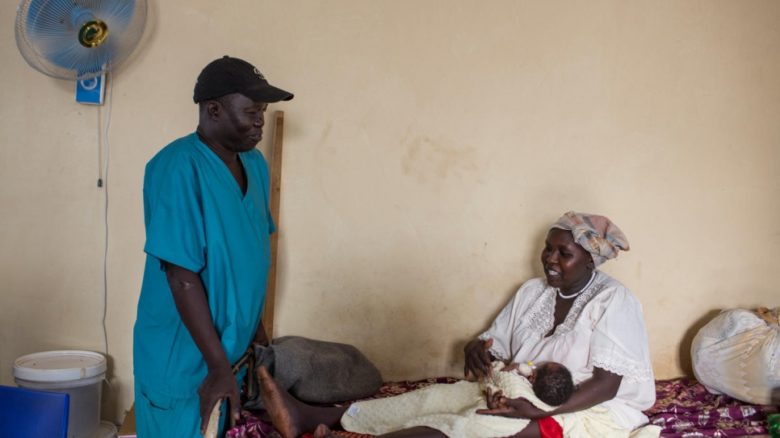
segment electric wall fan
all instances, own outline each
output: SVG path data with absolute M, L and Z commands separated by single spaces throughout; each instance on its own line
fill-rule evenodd
M 17 45 L 21 54 L 30 66 L 47 75 L 57 78 L 84 82 L 101 76 L 120 65 L 132 52 L 139 42 L 145 26 L 147 7 L 147 0 L 22 0 L 17 10 L 15 31 Z

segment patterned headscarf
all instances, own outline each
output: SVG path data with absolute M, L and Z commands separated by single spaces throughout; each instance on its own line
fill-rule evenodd
M 591 254 L 594 264 L 598 266 L 607 260 L 617 257 L 619 250 L 629 251 L 629 244 L 626 237 L 620 229 L 606 217 L 597 215 L 568 211 L 550 227 L 571 231 L 575 242 Z

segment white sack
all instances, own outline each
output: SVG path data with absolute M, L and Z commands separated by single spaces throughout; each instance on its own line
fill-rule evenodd
M 698 381 L 704 385 L 710 392 L 718 394 L 722 393 L 746 402 L 767 405 L 772 403 L 772 389 L 780 387 L 780 327 L 777 323 L 778 308 L 771 312 L 774 316 L 774 322 L 769 322 L 753 311 L 742 309 L 724 310 L 699 331 L 693 341 L 691 350 L 694 373 Z

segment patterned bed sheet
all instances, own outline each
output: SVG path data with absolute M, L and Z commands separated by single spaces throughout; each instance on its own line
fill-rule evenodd
M 777 406 L 756 405 L 745 403 L 724 395 L 711 394 L 693 379 L 680 378 L 676 379 L 656 381 L 657 400 L 654 406 L 645 412 L 651 423 L 660 426 L 662 430 L 661 436 L 667 438 L 724 437 L 741 437 L 768 434 L 766 421 L 767 415 L 779 411 Z M 270 438 L 278 436 L 271 425 L 263 421 L 254 412 L 242 411 L 241 418 L 235 427 L 226 433 L 227 438 Z M 400 394 L 424 387 L 434 383 L 454 383 L 460 379 L 448 377 L 441 377 L 414 381 L 389 382 L 384 384 L 373 398 L 382 398 Z M 368 438 L 371 436 L 345 432 L 336 432 L 337 435 L 347 438 Z

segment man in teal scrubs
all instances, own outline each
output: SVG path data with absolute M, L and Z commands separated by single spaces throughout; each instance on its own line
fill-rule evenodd
M 199 104 L 199 124 L 196 132 L 174 141 L 161 150 L 146 166 L 143 190 L 147 256 L 134 333 L 135 404 L 138 438 L 202 436 L 210 413 L 217 400 L 227 399 L 231 417 L 237 418 L 239 411 L 239 389 L 230 368 L 253 342 L 268 343 L 260 318 L 264 302 L 270 259 L 269 235 L 275 230 L 268 206 L 269 190 L 268 167 L 262 155 L 255 147 L 261 138 L 267 104 L 292 99 L 293 94 L 270 85 L 259 71 L 246 61 L 225 56 L 208 64 L 199 75 L 194 92 L 194 101 Z

